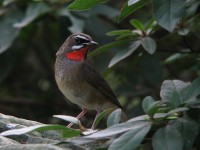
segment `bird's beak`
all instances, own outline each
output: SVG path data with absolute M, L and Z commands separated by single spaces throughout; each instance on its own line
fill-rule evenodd
M 88 44 L 93 45 L 97 45 L 98 43 L 94 41 L 90 41 L 90 43 Z

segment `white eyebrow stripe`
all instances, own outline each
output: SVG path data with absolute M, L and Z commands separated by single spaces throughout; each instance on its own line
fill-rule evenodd
M 72 50 L 76 50 L 81 48 L 85 46 L 81 45 L 74 45 L 73 47 L 72 45 Z
M 79 38 L 83 39 L 88 40 L 86 37 L 79 35 L 77 35 L 73 37 L 78 38 Z

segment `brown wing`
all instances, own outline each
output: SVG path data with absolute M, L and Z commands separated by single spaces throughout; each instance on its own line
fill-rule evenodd
M 118 101 L 110 86 L 109 85 L 96 70 L 92 66 L 89 62 L 85 62 L 87 63 L 84 66 L 85 74 L 87 82 L 97 89 L 106 97 L 113 103 L 117 105 L 120 108 L 122 108 L 121 104 Z

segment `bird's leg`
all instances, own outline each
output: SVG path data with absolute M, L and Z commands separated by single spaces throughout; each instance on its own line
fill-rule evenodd
M 75 118 L 79 119 L 83 116 L 85 115 L 85 114 L 88 110 L 84 108 L 83 108 L 82 112 Z M 74 123 L 71 122 L 67 127 L 71 128 L 72 127 Z
M 95 123 L 100 114 L 102 110 L 98 107 L 96 110 L 96 112 L 97 112 L 94 120 L 91 128 L 93 131 L 95 127 Z

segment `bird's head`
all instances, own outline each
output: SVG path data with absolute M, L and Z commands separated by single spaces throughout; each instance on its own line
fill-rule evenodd
M 89 49 L 92 45 L 96 45 L 97 43 L 94 41 L 92 39 L 89 35 L 81 33 L 77 33 L 69 36 L 60 48 L 56 54 L 56 56 L 63 55 L 65 55 L 66 58 L 70 60 L 79 61 L 85 60 L 87 57 L 87 53 Z

